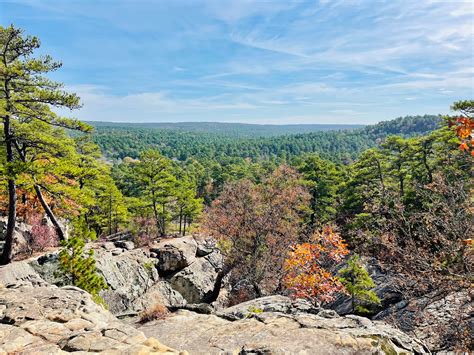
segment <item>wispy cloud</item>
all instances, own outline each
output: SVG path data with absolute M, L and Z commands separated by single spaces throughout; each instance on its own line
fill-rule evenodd
M 83 96 L 84 108 L 77 114 L 82 119 L 143 121 L 200 120 L 281 122 L 370 122 L 408 114 L 446 112 L 454 99 L 473 98 L 474 76 L 474 3 L 470 1 L 451 1 L 409 0 L 376 2 L 365 0 L 301 1 L 215 0 L 184 2 L 156 2 L 123 0 L 98 2 L 90 0 L 78 1 L 3 0 L 0 4 L 0 19 L 2 23 L 16 22 L 29 33 L 39 35 L 44 45 L 43 53 L 50 53 L 64 61 L 65 67 L 53 76 Z

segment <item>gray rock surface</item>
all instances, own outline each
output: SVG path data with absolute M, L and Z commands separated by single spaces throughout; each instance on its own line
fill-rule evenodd
M 374 317 L 374 319 L 388 322 L 395 325 L 405 332 L 420 339 L 425 342 L 432 351 L 436 351 L 449 350 L 452 339 L 461 336 L 472 339 L 474 339 L 474 306 L 472 290 L 471 293 L 467 290 L 457 291 L 444 296 L 440 296 L 435 293 L 429 294 L 419 298 L 400 302 L 381 312 Z M 460 334 L 455 332 L 458 328 L 462 332 L 467 330 L 468 334 Z
M 118 316 L 137 314 L 157 303 L 161 303 L 170 308 L 181 308 L 188 303 L 200 303 L 206 301 L 214 289 L 218 272 L 222 266 L 222 257 L 220 253 L 213 251 L 203 257 L 196 257 L 197 244 L 192 237 L 184 237 L 173 240 L 168 240 L 160 245 L 160 249 L 156 249 L 165 259 L 163 260 L 151 257 L 152 253 L 144 249 L 136 249 L 130 250 L 118 248 L 112 243 L 108 242 L 101 244 L 90 244 L 89 248 L 94 246 L 97 270 L 104 276 L 109 288 L 100 293 L 112 313 Z M 4 268 L 0 268 L 0 283 L 6 284 L 22 282 L 30 285 L 55 284 L 61 286 L 67 285 L 69 281 L 61 271 L 59 267 L 58 252 L 53 252 L 35 258 L 11 264 Z M 160 277 L 157 269 L 160 264 L 170 267 L 172 263 L 172 255 L 178 255 L 182 263 L 175 263 L 175 268 L 179 264 L 180 270 L 164 277 Z M 220 304 L 225 303 L 224 294 L 219 300 Z M 191 265 L 183 266 L 192 261 Z
M 198 257 L 202 257 L 210 254 L 213 252 L 218 250 L 215 239 L 211 238 L 212 237 L 201 236 L 197 236 L 196 235 L 195 240 L 197 244 L 197 255 Z
M 171 286 L 181 294 L 185 298 L 188 303 L 197 303 L 208 302 L 213 293 L 219 270 L 220 270 L 219 257 L 213 253 L 201 258 L 197 258 L 192 264 L 173 275 L 169 280 Z
M 28 246 L 30 239 L 31 241 L 31 236 L 30 232 L 31 230 L 31 226 L 27 224 L 20 221 L 17 222 L 13 236 L 13 240 L 14 242 L 12 250 L 12 255 L 14 256 L 26 251 L 30 248 Z M 7 224 L 7 217 L 0 217 L 0 252 L 3 251 L 3 247 L 5 239 L 6 230 Z
M 103 308 L 94 303 L 86 292 L 71 286 L 60 288 L 51 285 L 38 287 L 27 286 L 9 287 L 0 287 L 0 354 L 54 354 L 68 352 L 98 352 L 106 354 L 179 354 L 179 352 L 163 345 L 155 339 L 145 337 L 143 333 L 131 326 L 121 322 Z
M 286 314 L 294 314 L 300 312 L 315 314 L 318 314 L 322 309 L 317 305 L 313 305 L 309 302 L 302 299 L 292 300 L 294 299 L 279 295 L 274 295 L 260 298 L 241 303 L 217 312 L 216 314 L 224 318 L 231 320 L 246 318 L 248 315 L 266 312 L 276 312 Z
M 474 338 L 474 308 L 472 297 L 466 289 L 448 294 L 439 295 L 437 291 L 417 298 L 405 299 L 397 286 L 399 276 L 388 271 L 374 258 L 363 257 L 361 260 L 376 284 L 374 290 L 381 300 L 381 306 L 370 307 L 374 320 L 382 320 L 424 341 L 433 351 L 452 350 L 452 339 L 461 336 L 455 329 L 467 329 L 467 337 Z M 335 301 L 325 306 L 335 310 L 342 315 L 350 313 L 351 309 L 350 298 L 346 295 L 339 295 Z
M 7 286 L 17 284 L 23 284 L 33 286 L 48 285 L 47 280 L 43 279 L 41 275 L 37 272 L 27 260 L 12 263 L 4 266 L 0 266 L 0 284 Z
M 362 317 L 350 316 L 329 319 L 306 311 L 317 312 L 318 308 L 309 306 L 304 302 L 300 304 L 281 296 L 272 296 L 252 301 L 223 310 L 220 314 L 200 314 L 182 309 L 166 319 L 149 323 L 139 328 L 148 336 L 156 336 L 172 346 L 180 345 L 193 354 L 306 354 L 310 355 L 327 354 L 400 354 L 414 353 L 423 354 L 428 352 L 422 343 L 381 322 L 374 322 Z M 234 315 L 236 320 L 230 321 L 228 315 Z
M 192 264 L 195 259 L 197 251 L 197 244 L 192 237 L 180 237 L 182 238 L 166 239 L 153 246 L 150 250 L 151 252 L 156 253 L 156 257 L 158 260 L 158 270 L 164 274 L 172 272 L 178 271 Z
M 117 255 L 102 249 L 96 250 L 96 265 L 98 270 L 104 277 L 109 287 L 107 290 L 101 291 L 100 295 L 108 305 L 110 310 L 114 314 L 119 315 L 125 313 L 138 312 L 149 306 L 148 301 L 150 297 L 143 297 L 159 280 L 159 276 L 155 266 L 156 260 L 148 257 L 144 250 L 140 249 L 131 250 Z
M 117 241 L 113 243 L 116 247 L 128 250 L 133 250 L 135 247 L 134 243 L 131 241 Z

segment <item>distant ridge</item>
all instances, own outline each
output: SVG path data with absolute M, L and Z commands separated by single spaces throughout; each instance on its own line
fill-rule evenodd
M 266 137 L 293 134 L 300 134 L 327 131 L 351 130 L 364 127 L 366 125 L 358 124 L 286 124 L 282 125 L 270 124 L 256 124 L 238 123 L 216 122 L 156 122 L 144 123 L 116 122 L 90 121 L 86 123 L 98 128 L 119 129 L 127 128 L 148 129 L 158 129 L 190 132 L 203 133 L 210 133 L 229 136 L 240 137 Z
M 354 161 L 364 150 L 376 146 L 390 135 L 398 135 L 404 137 L 412 137 L 426 134 L 440 127 L 442 120 L 440 116 L 425 115 L 400 117 L 389 121 L 383 121 L 377 124 L 364 126 L 358 125 L 260 125 L 233 123 L 216 123 L 210 122 L 194 123 L 117 123 L 91 122 L 97 127 L 92 135 L 93 139 L 100 147 L 104 155 L 109 159 L 137 158 L 141 152 L 147 149 L 156 149 L 169 158 L 182 161 L 192 158 L 208 162 L 217 161 L 224 164 L 241 159 L 289 161 L 297 156 L 308 153 L 317 153 L 322 157 L 340 163 Z M 290 131 L 296 128 L 300 131 Z

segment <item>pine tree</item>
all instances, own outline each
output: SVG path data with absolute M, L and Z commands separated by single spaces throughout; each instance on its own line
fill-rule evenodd
M 87 227 L 83 220 L 78 220 L 74 225 L 72 237 L 62 242 L 63 249 L 61 250 L 59 255 L 60 267 L 70 279 L 70 283 L 90 293 L 93 299 L 96 303 L 103 304 L 103 301 L 99 295 L 100 290 L 109 288 L 103 277 L 97 272 L 95 259 L 93 250 L 85 251 L 86 240 L 95 239 L 95 233 L 88 231 Z
M 329 161 L 322 159 L 317 154 L 309 154 L 302 157 L 295 162 L 298 170 L 303 176 L 304 181 L 308 187 L 311 194 L 311 199 L 310 204 L 311 210 L 309 224 L 310 228 L 314 231 L 319 226 L 331 220 L 336 213 L 336 201 L 338 189 L 342 179 L 336 165 Z
M 179 228 L 179 233 L 184 236 L 186 233 L 186 227 L 189 227 L 195 218 L 199 216 L 202 211 L 203 200 L 196 197 L 196 182 L 191 178 L 181 171 L 177 178 L 177 185 L 175 189 L 176 202 L 175 206 L 176 212 L 176 219 L 178 220 Z
M 0 118 L 3 124 L 1 129 L 2 141 L 2 147 L 5 151 L 5 173 L 7 177 L 8 195 L 8 218 L 4 249 L 0 260 L 0 264 L 6 264 L 10 262 L 12 257 L 13 237 L 16 222 L 17 202 L 17 182 L 18 176 L 25 164 L 22 160 L 21 141 L 18 131 L 19 127 L 33 133 L 42 133 L 31 126 L 39 121 L 51 126 L 88 131 L 90 127 L 78 121 L 59 117 L 49 108 L 53 106 L 74 109 L 80 107 L 79 98 L 62 90 L 60 84 L 46 78 L 42 75 L 61 68 L 61 63 L 55 61 L 48 55 L 37 58 L 32 57 L 33 52 L 41 46 L 39 40 L 35 37 L 24 37 L 21 30 L 12 26 L 7 28 L 0 26 Z M 46 213 L 54 220 L 54 216 L 50 212 L 46 203 L 42 203 Z M 36 194 L 41 200 L 41 190 L 35 186 Z M 61 238 L 62 232 L 58 226 L 56 226 Z
M 165 157 L 155 150 L 149 150 L 144 152 L 140 156 L 140 160 L 136 167 L 136 174 L 143 190 L 143 197 L 149 204 L 153 212 L 154 217 L 157 229 L 160 236 L 166 235 L 166 228 L 171 216 L 168 206 L 171 201 L 174 197 L 177 182 L 176 178 L 173 174 L 171 160 Z
M 369 304 L 380 304 L 380 300 L 374 291 L 370 290 L 375 287 L 375 283 L 370 276 L 367 271 L 360 262 L 359 256 L 355 254 L 350 258 L 348 259 L 347 266 L 340 270 L 339 273 L 341 277 L 340 280 L 351 296 L 352 312 L 362 313 L 361 314 L 369 312 L 369 311 L 365 306 Z

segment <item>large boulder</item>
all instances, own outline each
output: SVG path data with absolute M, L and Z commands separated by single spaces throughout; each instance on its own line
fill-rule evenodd
M 171 286 L 183 296 L 188 303 L 200 303 L 212 301 L 215 297 L 214 292 L 218 278 L 218 274 L 222 267 L 222 255 L 216 252 L 215 252 L 203 257 L 197 258 L 192 264 L 173 275 L 169 280 Z
M 12 256 L 19 255 L 29 251 L 29 245 L 31 238 L 31 226 L 27 224 L 20 221 L 17 221 L 13 235 L 13 239 Z M 0 252 L 2 252 L 5 241 L 7 222 L 7 217 L 0 217 Z
M 231 320 L 242 319 L 254 313 L 273 312 L 277 312 L 285 314 L 294 314 L 300 312 L 318 314 L 322 309 L 317 305 L 313 305 L 309 302 L 302 299 L 298 299 L 294 300 L 288 297 L 279 295 L 272 296 L 268 296 L 259 298 L 228 307 L 216 313 L 220 316 Z
M 219 314 L 200 314 L 186 310 L 180 310 L 167 319 L 151 322 L 139 328 L 148 336 L 156 336 L 172 346 L 182 346 L 192 353 L 205 354 L 309 354 L 313 355 L 324 354 L 402 354 L 415 353 L 420 354 L 429 353 L 423 343 L 386 324 L 355 316 L 328 318 L 313 313 L 322 311 L 317 307 L 312 307 L 305 302 L 296 302 L 281 296 L 276 296 L 252 301 L 226 309 Z
M 48 281 L 43 278 L 38 273 L 27 260 L 23 260 L 25 261 L 20 261 L 11 263 L 0 267 L 0 284 L 7 286 L 15 284 L 22 284 L 26 285 L 35 286 L 48 285 Z
M 122 323 L 102 307 L 94 303 L 89 294 L 77 288 L 69 286 L 61 288 L 52 285 L 36 287 L 28 286 L 8 287 L 0 287 L 0 353 L 18 353 L 55 354 L 67 352 L 96 352 L 107 354 L 179 354 L 179 352 L 161 344 L 156 339 L 148 338 L 141 332 L 129 325 Z
M 100 292 L 100 295 L 104 300 L 113 314 L 119 315 L 139 312 L 151 305 L 143 299 L 143 295 L 147 293 L 159 280 L 159 276 L 156 267 L 156 260 L 148 257 L 145 251 L 141 249 L 130 250 L 119 255 L 114 255 L 113 251 L 108 251 L 104 249 L 98 249 L 96 252 L 96 265 L 100 274 L 102 274 L 107 283 L 109 288 Z
M 191 237 L 183 237 L 179 238 L 167 239 L 161 241 L 150 249 L 151 252 L 155 253 L 158 260 L 158 269 L 160 273 L 167 274 L 178 271 L 192 264 L 196 258 L 197 248 L 197 242 Z

